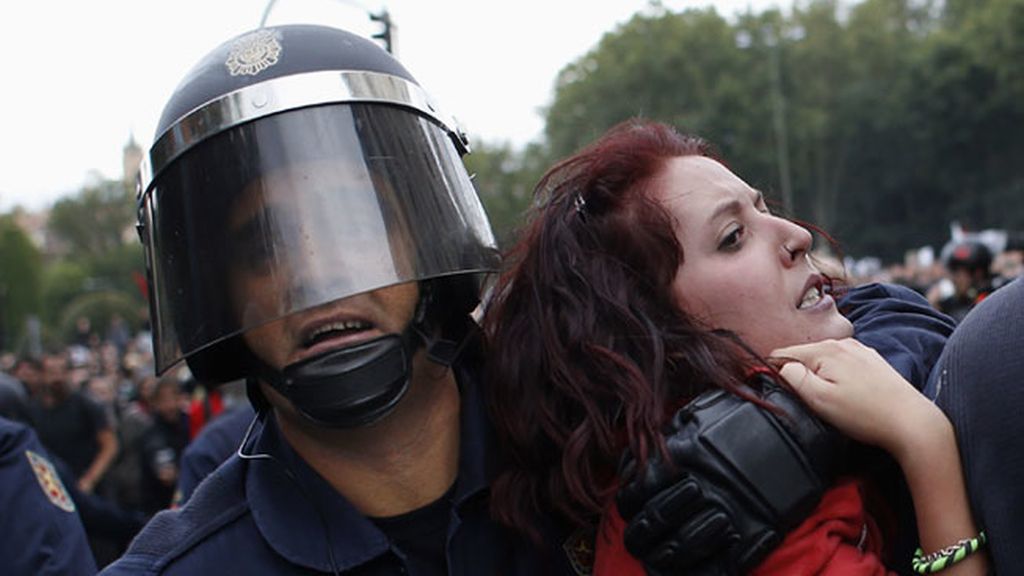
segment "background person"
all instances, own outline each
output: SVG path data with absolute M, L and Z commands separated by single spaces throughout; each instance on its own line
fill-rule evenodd
M 27 395 L 27 399 L 36 398 L 41 391 L 42 385 L 42 365 L 40 359 L 30 356 L 21 356 L 17 361 L 11 372 L 12 375 L 23 383 Z
M 29 404 L 29 397 L 26 385 L 19 379 L 5 372 L 0 372 L 0 417 L 11 419 L 16 421 L 27 422 L 31 420 Z
M 49 450 L 68 464 L 76 477 L 78 487 L 84 492 L 91 492 L 102 479 L 118 452 L 118 442 L 108 417 L 101 407 L 81 392 L 72 388 L 69 379 L 68 359 L 59 355 L 45 355 L 42 360 L 42 386 L 38 397 L 33 399 L 32 406 L 33 422 L 40 439 Z
M 148 514 L 153 514 L 170 506 L 179 477 L 180 461 L 189 440 L 188 429 L 188 418 L 181 408 L 182 402 L 181 386 L 174 375 L 166 375 L 156 381 L 150 404 L 152 420 L 150 425 L 140 438 L 140 452 L 139 456 L 141 488 L 141 510 Z
M 981 242 L 966 240 L 953 245 L 945 260 L 945 266 L 949 272 L 952 291 L 949 295 L 942 297 L 933 296 L 936 300 L 936 307 L 953 318 L 957 322 L 961 321 L 974 306 L 988 296 L 993 290 L 991 266 L 993 262 L 993 256 L 991 250 Z

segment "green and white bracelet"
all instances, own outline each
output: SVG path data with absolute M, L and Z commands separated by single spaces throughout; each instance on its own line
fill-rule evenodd
M 987 541 L 984 531 L 981 531 L 976 538 L 963 539 L 952 545 L 925 556 L 921 547 L 916 550 L 912 559 L 912 569 L 919 574 L 930 574 L 938 572 L 961 561 L 984 546 Z

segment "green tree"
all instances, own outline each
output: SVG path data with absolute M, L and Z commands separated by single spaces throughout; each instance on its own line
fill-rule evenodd
M 930 3 L 905 0 L 868 0 L 853 7 L 843 23 L 843 32 L 847 61 L 837 113 L 843 134 L 839 141 L 845 152 L 844 169 L 836 180 L 837 186 L 830 190 L 831 230 L 838 236 L 846 250 L 852 253 L 880 255 L 889 260 L 901 259 L 904 249 L 940 242 L 947 229 L 941 202 L 936 201 L 926 154 L 929 144 L 915 115 L 914 102 L 920 90 L 915 77 L 921 66 L 924 42 L 937 28 L 939 22 Z
M 548 156 L 540 144 L 531 144 L 520 150 L 515 150 L 510 143 L 490 144 L 480 142 L 473 145 L 473 153 L 466 157 L 466 165 L 487 212 L 499 244 L 506 246 L 522 223 L 526 211 L 531 202 L 534 187 L 548 164 Z
M 55 328 L 66 305 L 79 295 L 88 291 L 90 287 L 89 279 L 90 273 L 87 267 L 81 263 L 68 259 L 51 262 L 44 270 L 42 286 L 43 314 L 43 320 L 46 327 Z
M 773 198 L 791 206 L 790 215 L 816 223 L 835 233 L 849 254 L 876 254 L 892 262 L 908 248 L 944 242 L 950 220 L 959 220 L 975 228 L 992 226 L 1024 229 L 1024 176 L 1018 162 L 1024 147 L 1016 132 L 1024 117 L 1024 0 L 866 0 L 857 4 L 835 0 L 807 0 L 787 14 L 774 10 L 742 14 L 729 23 L 712 9 L 671 13 L 657 3 L 604 36 L 595 48 L 560 71 L 554 99 L 546 113 L 545 143 L 549 161 L 572 153 L 617 122 L 637 115 L 668 122 L 715 142 L 732 169 Z
M 1017 193 L 1024 185 L 1019 159 L 1024 151 L 1024 144 L 1019 137 L 1019 128 L 1024 120 L 1024 40 L 1024 0 L 983 0 L 972 4 L 972 9 L 964 11 L 962 3 L 952 2 L 947 7 L 947 27 L 930 37 L 922 71 L 916 79 L 921 89 L 915 107 L 920 113 L 920 122 L 930 139 L 930 163 L 936 170 L 934 188 L 941 191 L 949 220 L 957 220 L 973 228 L 992 227 L 1024 228 L 1024 201 Z
M 750 131 L 749 117 L 761 110 L 748 88 L 744 55 L 738 45 L 734 28 L 713 9 L 689 10 L 674 15 L 658 5 L 652 5 L 646 12 L 637 14 L 629 21 L 603 37 L 598 46 L 581 58 L 562 69 L 556 81 L 554 101 L 546 111 L 546 139 L 553 157 L 562 157 L 575 151 L 618 122 L 637 116 L 666 121 L 684 130 L 706 136 L 729 152 L 729 148 Z
M 46 272 L 43 288 L 46 324 L 51 333 L 59 338 L 65 336 L 62 331 L 71 311 L 85 312 L 96 326 L 104 326 L 110 311 L 139 310 L 145 302 L 134 279 L 145 271 L 141 246 L 134 232 L 135 204 L 133 196 L 121 181 L 103 181 L 85 188 L 78 194 L 58 201 L 51 210 L 50 230 L 63 245 L 63 257 L 51 263 Z M 124 314 L 131 319 L 134 314 Z
M 122 181 L 105 180 L 83 189 L 79 194 L 62 199 L 55 203 L 50 214 L 49 227 L 51 232 L 66 245 L 68 255 L 76 258 L 97 256 L 118 248 L 126 243 L 126 234 L 130 234 L 135 216 L 135 202 L 132 194 Z
M 786 94 L 794 176 L 794 212 L 829 230 L 835 226 L 835 202 L 844 179 L 846 164 L 849 158 L 849 124 L 843 110 L 847 100 L 851 77 L 848 39 L 838 15 L 838 2 L 834 0 L 815 0 L 805 7 L 795 9 L 790 21 L 779 30 L 777 42 L 784 68 L 783 90 Z
M 41 289 L 43 269 L 42 256 L 15 221 L 12 215 L 0 216 L 0 349 L 11 349 L 17 346 L 24 333 L 26 319 L 32 315 L 38 315 L 41 307 Z

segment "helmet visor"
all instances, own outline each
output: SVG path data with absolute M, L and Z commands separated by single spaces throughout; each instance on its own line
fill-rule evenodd
M 156 176 L 142 206 L 153 300 L 155 354 L 158 373 L 193 353 L 267 322 L 348 296 L 398 283 L 456 274 L 487 272 L 497 269 L 497 251 L 489 224 L 460 158 L 446 132 L 431 121 L 396 106 L 345 104 L 300 109 L 259 119 L 218 134 L 185 153 Z

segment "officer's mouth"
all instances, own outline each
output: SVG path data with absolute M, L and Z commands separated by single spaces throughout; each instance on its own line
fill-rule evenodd
M 372 323 L 364 319 L 352 318 L 339 319 L 335 318 L 315 322 L 303 329 L 301 333 L 300 347 L 296 360 L 312 357 L 334 349 L 345 348 L 371 339 L 380 335 L 380 330 Z

